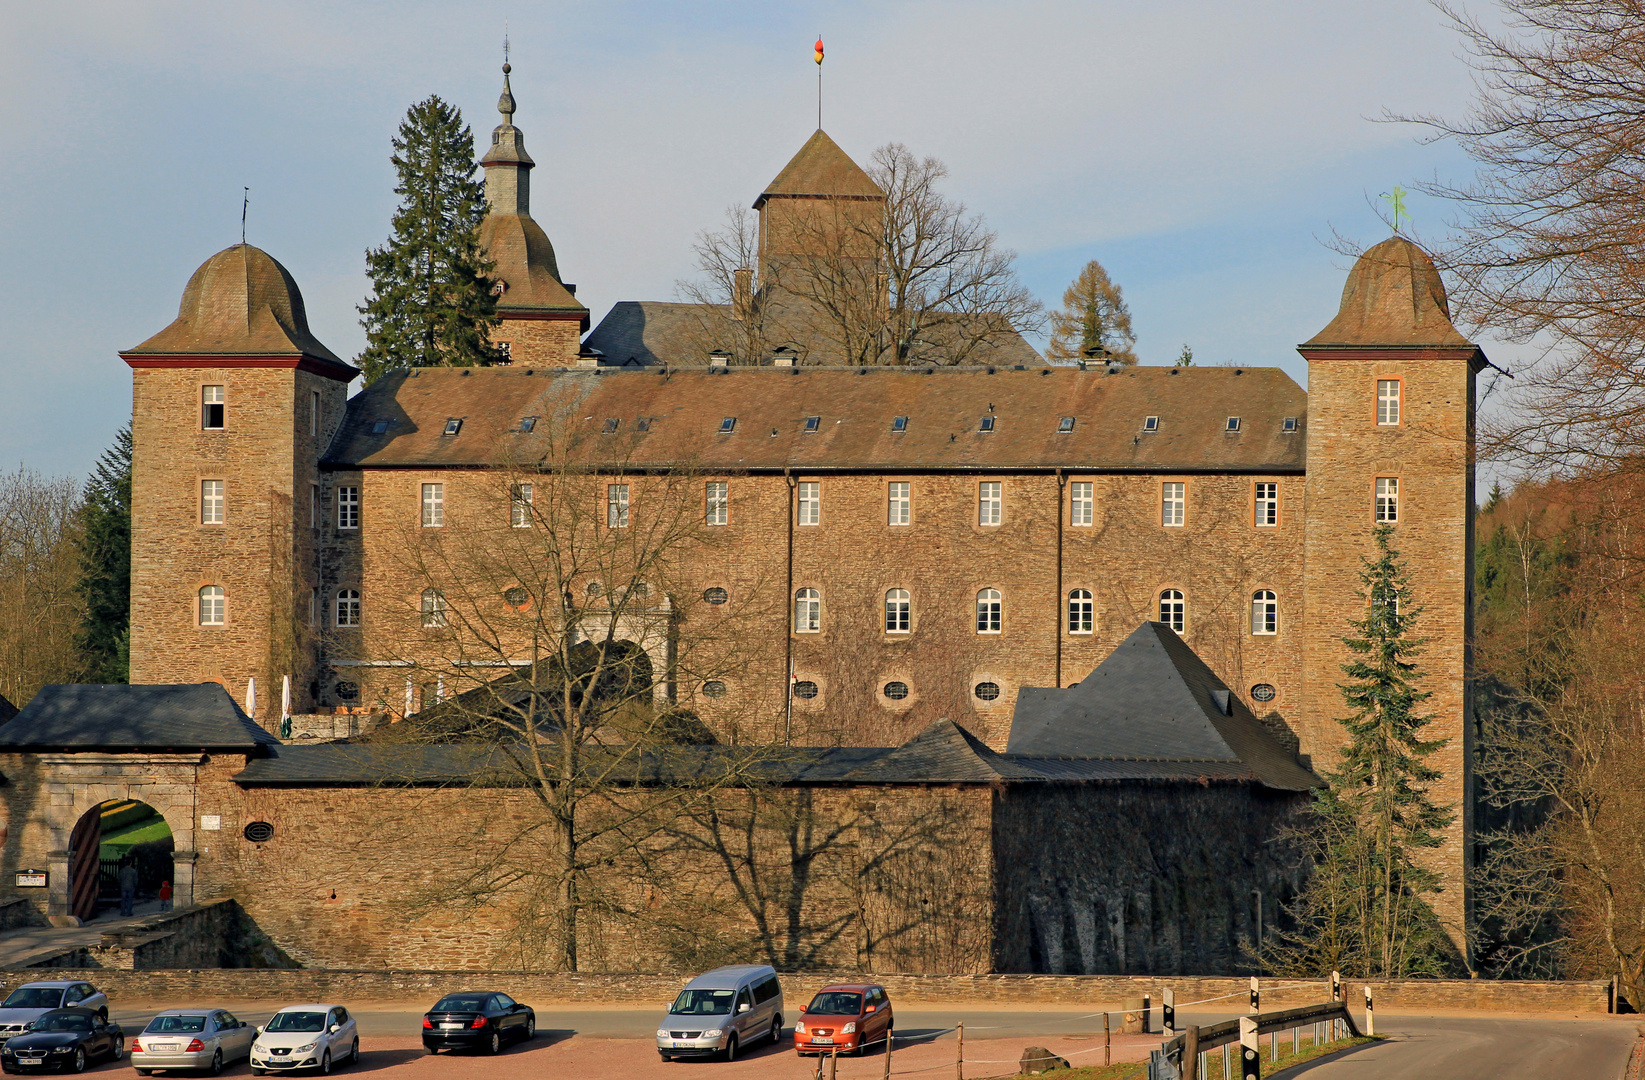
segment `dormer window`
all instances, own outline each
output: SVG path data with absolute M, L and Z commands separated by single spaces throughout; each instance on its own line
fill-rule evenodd
M 201 425 L 203 430 L 220 430 L 225 428 L 225 388 L 221 385 L 204 385 L 202 389 L 202 418 Z
M 1072 433 L 1075 423 L 1075 417 L 1070 416 L 1066 416 L 1059 419 L 1058 433 Z
M 1284 417 L 1282 423 L 1282 433 L 1295 433 L 1297 429 L 1297 417 Z
M 637 430 L 640 432 L 649 432 L 652 422 L 652 418 L 646 417 L 642 417 L 637 420 Z
M 818 431 L 820 423 L 820 416 L 809 416 L 805 418 L 803 429 L 804 433 L 814 433 Z
M 520 422 L 520 431 L 523 433 L 529 433 L 533 431 L 538 418 L 535 416 L 525 416 Z
M 609 418 L 604 421 L 603 434 L 610 435 L 616 433 L 620 426 L 620 420 L 616 418 Z
M 380 435 L 385 433 L 389 425 L 390 420 L 381 418 L 374 421 L 372 428 L 372 433 Z
M 462 418 L 448 418 L 445 424 L 443 431 L 443 436 L 454 436 L 459 433 L 461 427 L 463 422 Z
M 895 434 L 907 431 L 908 420 L 908 416 L 897 416 L 893 418 L 892 430 Z
M 737 418 L 733 416 L 729 416 L 722 419 L 719 429 L 719 433 L 724 434 L 728 434 L 734 432 L 736 426 Z
M 1143 428 L 1143 432 L 1156 432 L 1159 427 L 1159 416 L 1147 416 L 1144 421 Z
M 1236 433 L 1240 430 L 1241 424 L 1241 417 L 1227 417 L 1225 431 L 1229 433 Z
M 995 417 L 991 416 L 985 416 L 981 418 L 978 431 L 984 433 L 990 433 L 994 431 L 995 427 Z

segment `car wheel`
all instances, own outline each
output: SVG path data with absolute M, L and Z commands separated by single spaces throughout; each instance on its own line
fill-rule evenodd
M 432 1046 L 425 1047 L 431 1056 L 439 1054 L 439 1048 Z
M 265 1074 L 266 1070 L 256 1067 L 252 1067 L 251 1072 L 253 1076 L 260 1076 Z
M 770 1039 L 773 1045 L 777 1045 L 780 1041 L 783 1027 L 783 1019 L 781 1014 L 776 1014 L 773 1019 L 770 1031 Z
M 726 1047 L 723 1056 L 725 1061 L 730 1062 L 735 1060 L 737 1051 L 737 1037 L 733 1032 L 728 1038 Z
M 499 1053 L 501 1048 L 501 1042 L 500 1033 L 493 1031 L 486 1045 L 486 1054 L 495 1055 Z
M 108 1010 L 106 1006 L 101 1006 L 98 1011 L 100 1016 L 106 1024 L 108 1018 Z
M 527 1018 L 524 1028 L 523 1040 L 530 1040 L 534 1038 L 536 1029 L 534 1014 Z
M 125 1055 L 125 1044 L 123 1035 L 115 1039 L 112 1051 L 112 1060 L 118 1061 L 123 1059 Z
M 332 1070 L 332 1061 L 329 1049 L 327 1049 L 322 1056 L 319 1068 L 319 1072 L 323 1075 L 329 1075 Z
M 137 1074 L 140 1076 L 147 1076 L 152 1075 L 152 1070 L 146 1069 L 136 1069 Z
M 71 1071 L 78 1073 L 85 1071 L 87 1062 L 87 1057 L 83 1046 L 76 1049 L 74 1058 L 71 1064 Z
M 357 1037 L 352 1041 L 349 1059 L 351 1065 L 357 1063 L 359 1058 L 359 1042 Z
M 672 1062 L 673 1058 L 672 1055 L 666 1054 L 660 1054 L 660 1058 L 663 1063 Z
M 221 1051 L 220 1050 L 215 1053 L 208 1069 L 209 1075 L 216 1076 L 221 1074 L 223 1067 L 223 1063 Z

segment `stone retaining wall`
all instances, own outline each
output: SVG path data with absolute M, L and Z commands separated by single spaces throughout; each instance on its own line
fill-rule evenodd
M 107 992 L 114 1001 L 180 1004 L 222 1001 L 431 1001 L 445 992 L 478 986 L 495 987 L 538 1007 L 573 1004 L 661 1006 L 675 996 L 687 977 L 680 974 L 616 974 L 289 969 L 119 970 L 59 971 L 59 977 L 83 977 Z M 792 1009 L 827 982 L 869 979 L 885 986 L 894 1000 L 967 1006 L 989 1003 L 1057 1004 L 1108 1008 L 1151 994 L 1157 1010 L 1162 989 L 1173 989 L 1180 1010 L 1243 1012 L 1249 980 L 1235 978 L 993 975 L 961 976 L 826 974 L 784 975 L 784 991 Z M 1609 983 L 1569 981 L 1404 980 L 1372 983 L 1378 1011 L 1387 1013 L 1449 1010 L 1607 1013 L 1610 1009 Z M 1264 980 L 1261 1006 L 1266 1010 L 1316 1003 L 1329 998 L 1326 983 L 1316 980 Z M 40 976 L 38 970 L 0 971 L 0 982 L 5 989 Z M 1357 1013 L 1363 1008 L 1363 982 L 1344 983 L 1349 1005 Z

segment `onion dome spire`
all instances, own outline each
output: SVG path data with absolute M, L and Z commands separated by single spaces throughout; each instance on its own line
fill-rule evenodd
M 512 126 L 512 117 L 516 109 L 515 100 L 511 92 L 509 77 L 511 70 L 511 64 L 505 61 L 502 69 L 504 76 L 504 86 L 498 102 L 498 111 L 503 115 L 503 126 Z

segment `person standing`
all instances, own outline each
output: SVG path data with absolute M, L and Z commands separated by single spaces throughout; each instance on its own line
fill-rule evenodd
M 120 894 L 120 916 L 125 917 L 133 916 L 138 879 L 138 872 L 133 862 L 128 858 L 122 861 L 118 874 L 118 882 Z
M 173 892 L 171 882 L 165 879 L 160 887 L 158 894 L 161 912 L 171 911 L 173 906 L 172 901 Z

